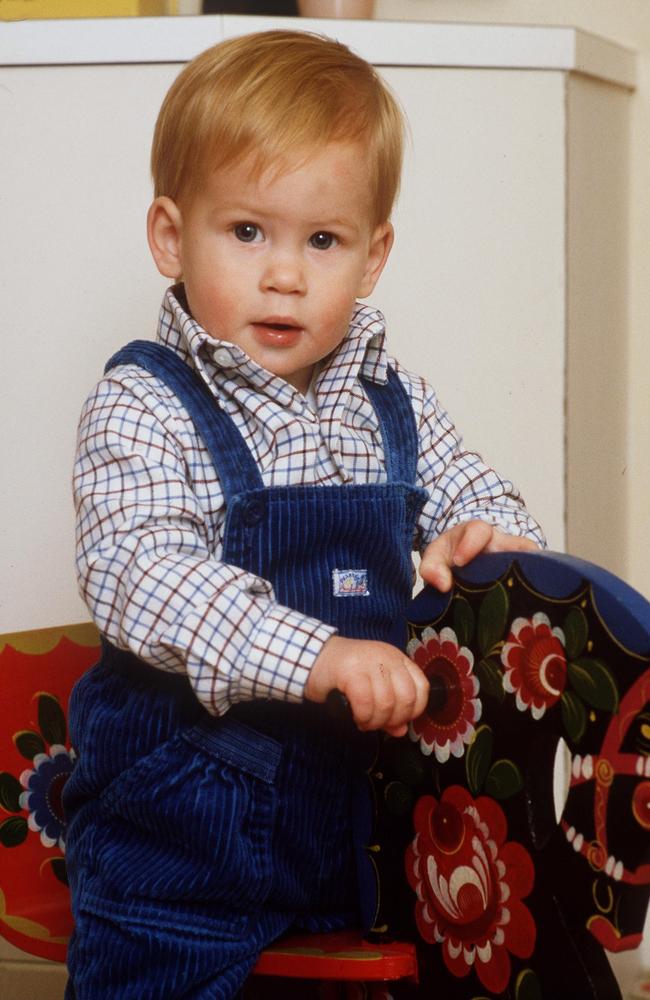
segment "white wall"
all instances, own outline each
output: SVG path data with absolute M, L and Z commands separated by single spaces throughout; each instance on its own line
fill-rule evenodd
M 627 522 L 623 534 L 625 576 L 630 583 L 648 596 L 650 592 L 650 519 L 647 514 L 650 491 L 650 338 L 648 331 L 650 315 L 650 200 L 647 195 L 650 185 L 650 3 L 646 0 L 376 0 L 375 18 L 491 23 L 511 23 L 573 26 L 609 38 L 638 52 L 638 87 L 631 100 L 631 130 L 629 208 L 630 237 L 629 256 L 627 371 L 629 436 L 627 451 L 620 464 L 620 487 L 626 494 Z

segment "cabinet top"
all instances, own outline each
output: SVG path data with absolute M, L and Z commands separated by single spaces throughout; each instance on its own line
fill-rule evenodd
M 585 74 L 633 90 L 636 80 L 636 53 L 613 42 L 571 27 L 559 27 L 454 23 L 296 19 L 216 14 L 184 17 L 61 19 L 0 22 L 0 66 L 166 63 L 184 63 L 215 42 L 245 33 L 276 28 L 300 28 L 334 36 L 375 65 L 450 68 L 491 68 L 552 70 Z

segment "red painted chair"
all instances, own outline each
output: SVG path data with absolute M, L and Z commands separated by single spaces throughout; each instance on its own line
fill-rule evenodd
M 292 937 L 263 952 L 247 990 L 247 1000 L 265 997 L 374 998 L 442 997 L 446 1000 L 558 1000 L 618 1000 L 620 993 L 604 954 L 639 945 L 650 886 L 650 604 L 618 580 L 594 566 L 554 554 L 483 557 L 459 573 L 451 596 L 425 590 L 414 602 L 408 622 L 396 637 L 428 674 L 432 691 L 428 709 L 403 740 L 386 739 L 369 775 L 377 810 L 369 837 L 369 870 L 379 887 L 376 927 L 382 942 L 364 941 L 358 933 Z M 93 625 L 80 625 L 0 636 L 0 935 L 30 954 L 63 962 L 71 922 L 65 876 L 61 790 L 74 762 L 66 727 L 67 699 L 74 680 L 97 658 L 98 637 Z M 556 818 L 552 786 L 558 748 L 570 758 L 570 781 L 561 819 Z

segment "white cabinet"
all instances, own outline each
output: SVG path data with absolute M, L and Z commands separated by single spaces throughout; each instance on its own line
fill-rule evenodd
M 413 136 L 395 220 L 398 235 L 390 265 L 372 299 L 388 316 L 392 353 L 429 377 L 472 447 L 513 478 L 548 532 L 550 543 L 619 570 L 626 526 L 621 483 L 625 433 L 625 306 L 627 215 L 627 111 L 634 74 L 633 54 L 570 29 L 492 27 L 378 22 L 293 22 L 335 35 L 379 65 L 409 114 Z M 0 453 L 3 474 L 0 495 L 0 632 L 86 619 L 87 615 L 76 594 L 73 569 L 73 519 L 69 487 L 76 421 L 82 400 L 110 353 L 131 338 L 153 336 L 163 283 L 149 259 L 143 222 L 150 197 L 148 158 L 151 133 L 161 99 L 183 61 L 221 37 L 278 24 L 263 18 L 213 17 L 156 20 L 0 23 L 0 267 L 3 278 L 3 387 L 0 399 Z

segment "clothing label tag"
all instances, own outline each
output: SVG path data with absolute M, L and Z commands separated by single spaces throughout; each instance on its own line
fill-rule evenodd
M 353 596 L 369 596 L 368 583 L 368 573 L 367 569 L 335 569 L 332 571 L 333 587 L 333 595 L 342 597 Z

